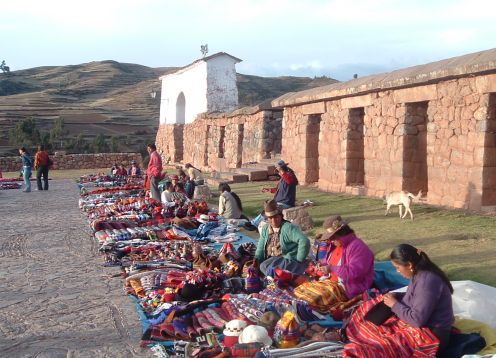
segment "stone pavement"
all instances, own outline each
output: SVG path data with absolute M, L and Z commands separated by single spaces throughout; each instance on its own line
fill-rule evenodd
M 122 288 L 123 279 L 111 276 L 119 273 L 118 268 L 105 268 L 88 225 L 78 206 L 78 193 L 75 182 L 68 180 L 50 181 L 50 191 L 34 191 L 26 194 L 18 190 L 0 191 L 0 332 L 0 357 L 152 357 L 151 350 L 138 347 L 142 329 L 138 316 L 130 299 L 124 295 Z

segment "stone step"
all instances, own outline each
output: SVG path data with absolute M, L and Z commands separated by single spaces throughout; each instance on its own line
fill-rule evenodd
M 269 159 L 264 159 L 259 162 L 255 163 L 251 163 L 243 164 L 243 168 L 253 169 L 258 170 L 262 170 L 266 171 L 268 176 L 275 175 L 277 174 L 275 170 L 275 165 L 274 165 L 277 160 Z
M 240 183 L 249 181 L 249 176 L 246 174 L 242 174 L 234 172 L 216 172 L 214 177 L 208 178 L 207 181 L 210 185 L 210 179 L 213 182 L 217 182 L 217 184 L 221 182 L 232 183 Z
M 212 187 L 217 188 L 220 183 L 226 183 L 231 184 L 234 182 L 225 179 L 223 178 L 216 178 L 210 177 L 206 179 L 207 184 Z
M 268 172 L 266 169 L 254 168 L 238 168 L 234 170 L 236 171 L 235 172 L 240 174 L 244 174 L 248 175 L 249 182 L 250 181 L 263 181 L 268 179 Z

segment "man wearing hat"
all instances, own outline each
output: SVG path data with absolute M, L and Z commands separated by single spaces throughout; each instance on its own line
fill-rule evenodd
M 288 163 L 284 162 L 283 160 L 279 160 L 275 165 L 277 171 L 281 178 L 278 184 L 274 198 L 278 205 L 284 209 L 296 206 L 295 205 L 296 197 L 296 187 L 298 184 L 298 180 L 293 170 L 288 167 Z
M 305 261 L 308 254 L 310 245 L 309 240 L 305 234 L 295 225 L 283 219 L 282 213 L 275 200 L 270 200 L 264 204 L 264 211 L 267 218 L 268 224 L 264 226 L 261 232 L 256 251 L 255 258 L 260 265 L 260 270 L 266 275 L 271 273 L 273 269 L 278 268 L 297 274 L 302 274 L 305 270 L 307 265 Z
M 347 297 L 351 298 L 363 292 L 371 287 L 374 277 L 374 257 L 373 253 L 365 243 L 355 235 L 354 231 L 349 227 L 347 222 L 338 215 L 328 217 L 323 224 L 325 232 L 321 240 L 331 242 L 325 258 L 320 263 L 319 269 L 333 281 L 337 281 L 343 285 Z

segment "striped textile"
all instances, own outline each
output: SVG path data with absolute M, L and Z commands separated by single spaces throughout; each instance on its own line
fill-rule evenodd
M 341 307 L 340 303 L 348 301 L 348 299 L 342 286 L 336 282 L 328 280 L 324 280 L 322 281 L 308 281 L 295 288 L 294 294 L 297 298 L 307 302 L 309 306 L 322 312 L 332 312 L 336 309 Z
M 439 339 L 427 328 L 416 328 L 409 325 L 395 316 L 391 317 L 383 325 L 377 326 L 363 318 L 370 309 L 382 300 L 382 295 L 365 302 L 355 311 L 346 329 L 347 336 L 351 343 L 345 345 L 343 357 L 348 358 L 354 357 L 369 358 L 381 357 L 402 358 L 412 357 L 416 358 L 425 357 L 435 357 L 437 351 L 439 346 Z

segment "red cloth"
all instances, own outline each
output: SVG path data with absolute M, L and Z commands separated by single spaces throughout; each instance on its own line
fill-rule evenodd
M 290 171 L 286 172 L 284 172 L 280 178 L 286 182 L 286 184 L 291 185 L 295 184 L 297 181 L 297 179 L 294 173 Z
M 386 358 L 429 357 L 435 357 L 437 351 L 439 346 L 439 339 L 427 328 L 416 328 L 397 318 L 397 316 L 393 316 L 381 325 L 377 326 L 373 323 L 365 320 L 364 317 L 369 310 L 382 300 L 382 295 L 365 302 L 354 312 L 350 321 L 346 329 L 347 336 L 351 343 L 345 345 L 343 356 L 345 358 L 356 357 L 369 358 L 382 357 Z
M 160 155 L 156 152 L 158 151 L 154 151 L 150 154 L 150 158 L 147 169 L 147 176 L 150 177 L 161 177 L 162 169 L 162 161 Z
M 35 161 L 34 166 L 36 170 L 39 166 L 44 166 L 48 164 L 49 155 L 48 154 L 46 151 L 38 151 L 35 156 Z
M 332 251 L 328 261 L 328 264 L 332 266 L 338 266 L 339 263 L 341 259 L 343 252 L 343 247 L 339 246 L 340 247 L 337 247 Z M 330 272 L 330 280 L 333 281 L 338 281 L 338 277 L 334 272 Z

